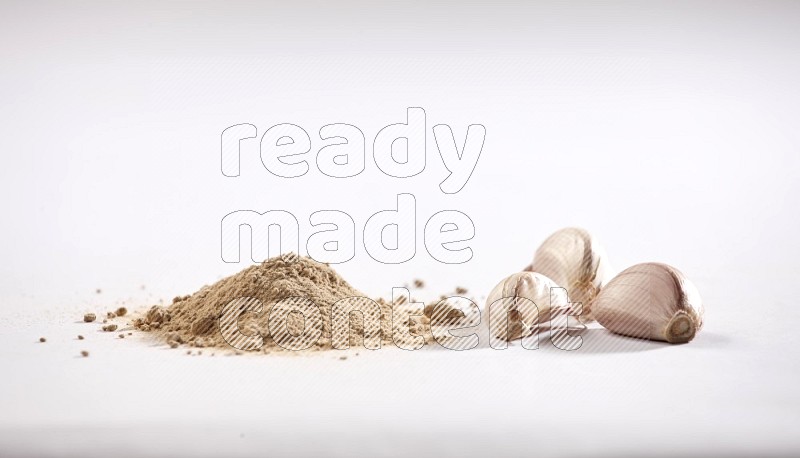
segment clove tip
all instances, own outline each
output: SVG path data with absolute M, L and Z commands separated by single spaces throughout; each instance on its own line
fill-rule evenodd
M 665 337 L 668 342 L 675 344 L 686 343 L 692 340 L 695 336 L 697 331 L 697 327 L 694 320 L 685 311 L 677 311 L 668 324 Z

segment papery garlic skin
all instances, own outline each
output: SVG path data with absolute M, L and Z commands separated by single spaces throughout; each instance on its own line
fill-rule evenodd
M 593 308 L 594 316 L 601 325 L 612 332 L 628 336 L 674 343 L 685 343 L 691 341 L 702 327 L 704 310 L 701 297 L 696 287 L 680 271 L 668 265 L 659 263 L 645 263 L 632 266 L 619 274 L 606 285 L 594 301 Z
M 570 303 L 565 289 L 561 288 L 554 281 L 539 273 L 531 272 L 520 272 L 511 275 L 500 282 L 488 295 L 484 310 L 490 312 L 486 316 L 485 320 L 493 336 L 506 341 L 510 341 L 531 335 L 539 324 L 548 322 L 555 314 L 566 313 L 570 310 Z M 498 320 L 505 320 L 508 315 L 508 326 L 497 326 Z
M 540 246 L 535 253 L 533 262 L 525 270 L 543 274 L 559 285 L 567 289 L 571 302 L 582 302 L 583 312 L 579 318 L 583 322 L 593 321 L 592 303 L 599 292 L 613 277 L 615 273 L 608 260 L 605 250 L 599 242 L 586 229 L 570 227 L 561 229 L 550 235 Z

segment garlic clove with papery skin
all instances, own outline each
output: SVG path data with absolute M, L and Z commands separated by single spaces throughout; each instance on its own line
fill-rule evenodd
M 565 289 L 561 288 L 552 280 L 541 274 L 533 272 L 520 272 L 511 275 L 502 280 L 490 293 L 487 298 L 485 309 L 489 311 L 487 322 L 492 336 L 498 339 L 509 341 L 526 337 L 535 333 L 539 324 L 549 322 L 554 316 L 569 314 L 571 310 L 569 301 Z
M 615 333 L 628 336 L 677 343 L 685 343 L 691 341 L 702 327 L 704 308 L 699 293 L 693 283 L 674 267 L 659 263 L 643 263 L 631 267 L 623 271 L 604 287 L 594 302 L 593 309 L 595 317 L 602 326 Z
M 586 229 L 570 227 L 561 229 L 550 235 L 540 246 L 535 253 L 533 262 L 524 270 L 543 274 L 559 285 L 567 289 L 571 301 L 583 303 L 583 312 L 579 318 L 583 322 L 593 321 L 592 304 L 599 291 L 615 276 L 603 246 Z

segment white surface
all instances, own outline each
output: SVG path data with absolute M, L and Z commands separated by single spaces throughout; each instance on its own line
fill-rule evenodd
M 450 5 L 406 2 L 379 6 L 308 4 L 89 3 L 63 4 L 4 2 L 0 7 L 0 151 L 0 194 L 5 217 L 0 225 L 0 363 L 0 455 L 72 456 L 439 455 L 636 456 L 798 454 L 800 443 L 794 431 L 800 416 L 795 277 L 800 270 L 799 207 L 800 5 L 779 2 Z M 381 265 L 368 258 L 359 239 L 355 259 L 336 268 L 358 289 L 380 296 L 417 277 L 426 279 L 431 297 L 464 285 L 480 299 L 499 279 L 527 264 L 538 243 L 558 227 L 580 224 L 598 235 L 618 269 L 644 260 L 672 263 L 695 281 L 707 305 L 707 326 L 691 345 L 669 346 L 613 337 L 600 330 L 587 333 L 584 348 L 568 354 L 554 349 L 491 351 L 362 352 L 341 362 L 334 353 L 302 357 L 190 357 L 135 338 L 120 340 L 75 321 L 86 311 L 145 306 L 189 292 L 245 267 L 221 262 L 219 226 L 222 216 L 238 209 L 286 209 L 299 217 L 304 241 L 310 212 L 327 208 L 349 212 L 360 229 L 371 214 L 391 207 L 401 191 L 417 196 L 418 225 L 442 208 L 463 210 L 475 222 L 474 259 L 461 266 L 444 266 L 428 258 L 418 235 L 418 257 L 400 266 Z M 475 173 L 460 194 L 445 196 L 437 186 L 446 174 L 429 131 L 427 171 L 409 180 L 388 179 L 376 169 L 368 147 L 365 173 L 349 180 L 330 180 L 313 167 L 306 177 L 281 181 L 264 170 L 252 145 L 242 153 L 242 176 L 228 179 L 220 174 L 219 135 L 227 126 L 248 121 L 263 130 L 282 121 L 301 125 L 312 135 L 312 153 L 323 144 L 314 136 L 325 123 L 348 122 L 364 130 L 368 146 L 381 127 L 401 121 L 411 105 L 425 108 L 428 126 L 449 123 L 459 143 L 470 123 L 484 124 L 488 137 Z
M 706 284 L 713 298 L 708 327 L 689 345 L 673 346 L 612 336 L 599 328 L 586 331 L 582 348 L 573 352 L 560 351 L 543 341 L 539 350 L 524 350 L 517 344 L 501 352 L 486 347 L 458 353 L 434 347 L 412 353 L 395 349 L 322 352 L 312 355 L 225 356 L 207 348 L 200 357 L 155 345 L 140 335 L 119 340 L 116 333 L 98 333 L 99 324 L 74 323 L 77 312 L 2 331 L 0 354 L 7 370 L 2 385 L 4 413 L 0 427 L 0 447 L 15 454 L 91 456 L 217 456 L 410 455 L 479 456 L 534 454 L 538 456 L 669 456 L 778 455 L 796 451 L 800 445 L 794 430 L 799 418 L 793 324 L 799 316 L 755 319 L 741 304 L 758 303 L 759 295 L 744 288 L 713 287 L 717 282 Z M 81 349 L 91 350 L 88 359 L 78 356 Z M 49 341 L 37 343 L 41 334 Z M 75 340 L 81 332 L 87 340 Z

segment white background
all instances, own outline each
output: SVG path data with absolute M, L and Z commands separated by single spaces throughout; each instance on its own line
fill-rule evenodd
M 799 412 L 796 290 L 800 139 L 800 6 L 791 2 L 545 3 L 534 4 L 322 3 L 53 3 L 3 2 L 0 8 L 0 139 L 3 158 L 0 287 L 0 360 L 5 368 L 0 387 L 0 453 L 18 455 L 253 455 L 257 454 L 438 455 L 534 454 L 543 456 L 797 453 Z M 370 214 L 392 207 L 402 191 L 417 196 L 417 257 L 394 267 L 372 261 L 358 239 L 355 259 L 336 268 L 357 289 L 378 297 L 417 277 L 427 281 L 422 299 L 465 286 L 479 301 L 497 281 L 527 264 L 540 241 L 557 228 L 579 224 L 598 235 L 618 269 L 647 260 L 673 264 L 695 281 L 706 302 L 706 328 L 687 346 L 669 346 L 614 337 L 597 328 L 585 334 L 583 349 L 568 354 L 551 348 L 494 350 L 353 353 L 343 362 L 336 353 L 302 357 L 189 357 L 138 337 L 121 341 L 74 322 L 86 311 L 103 312 L 121 303 L 136 309 L 191 292 L 246 266 L 221 262 L 220 219 L 238 209 L 291 211 L 301 223 L 301 246 L 310 233 L 309 214 L 320 209 L 339 209 L 354 217 L 358 235 Z M 259 136 L 274 123 L 300 124 L 312 136 L 311 171 L 299 179 L 272 176 L 258 160 L 257 140 L 243 149 L 240 178 L 221 175 L 219 141 L 223 128 L 245 122 L 258 126 Z M 426 109 L 428 129 L 427 169 L 417 177 L 399 180 L 381 174 L 371 156 L 372 139 L 383 126 L 403 121 L 412 105 Z M 469 124 L 484 124 L 488 136 L 474 175 L 460 194 L 444 195 L 437 187 L 446 175 L 430 127 L 450 124 L 460 146 Z M 325 177 L 315 166 L 319 127 L 339 122 L 357 125 L 367 137 L 366 171 L 349 180 Z M 443 208 L 463 211 L 475 221 L 474 258 L 463 266 L 442 265 L 427 255 L 421 238 L 425 220 Z M 89 359 L 75 357 L 83 347 L 93 351 Z

